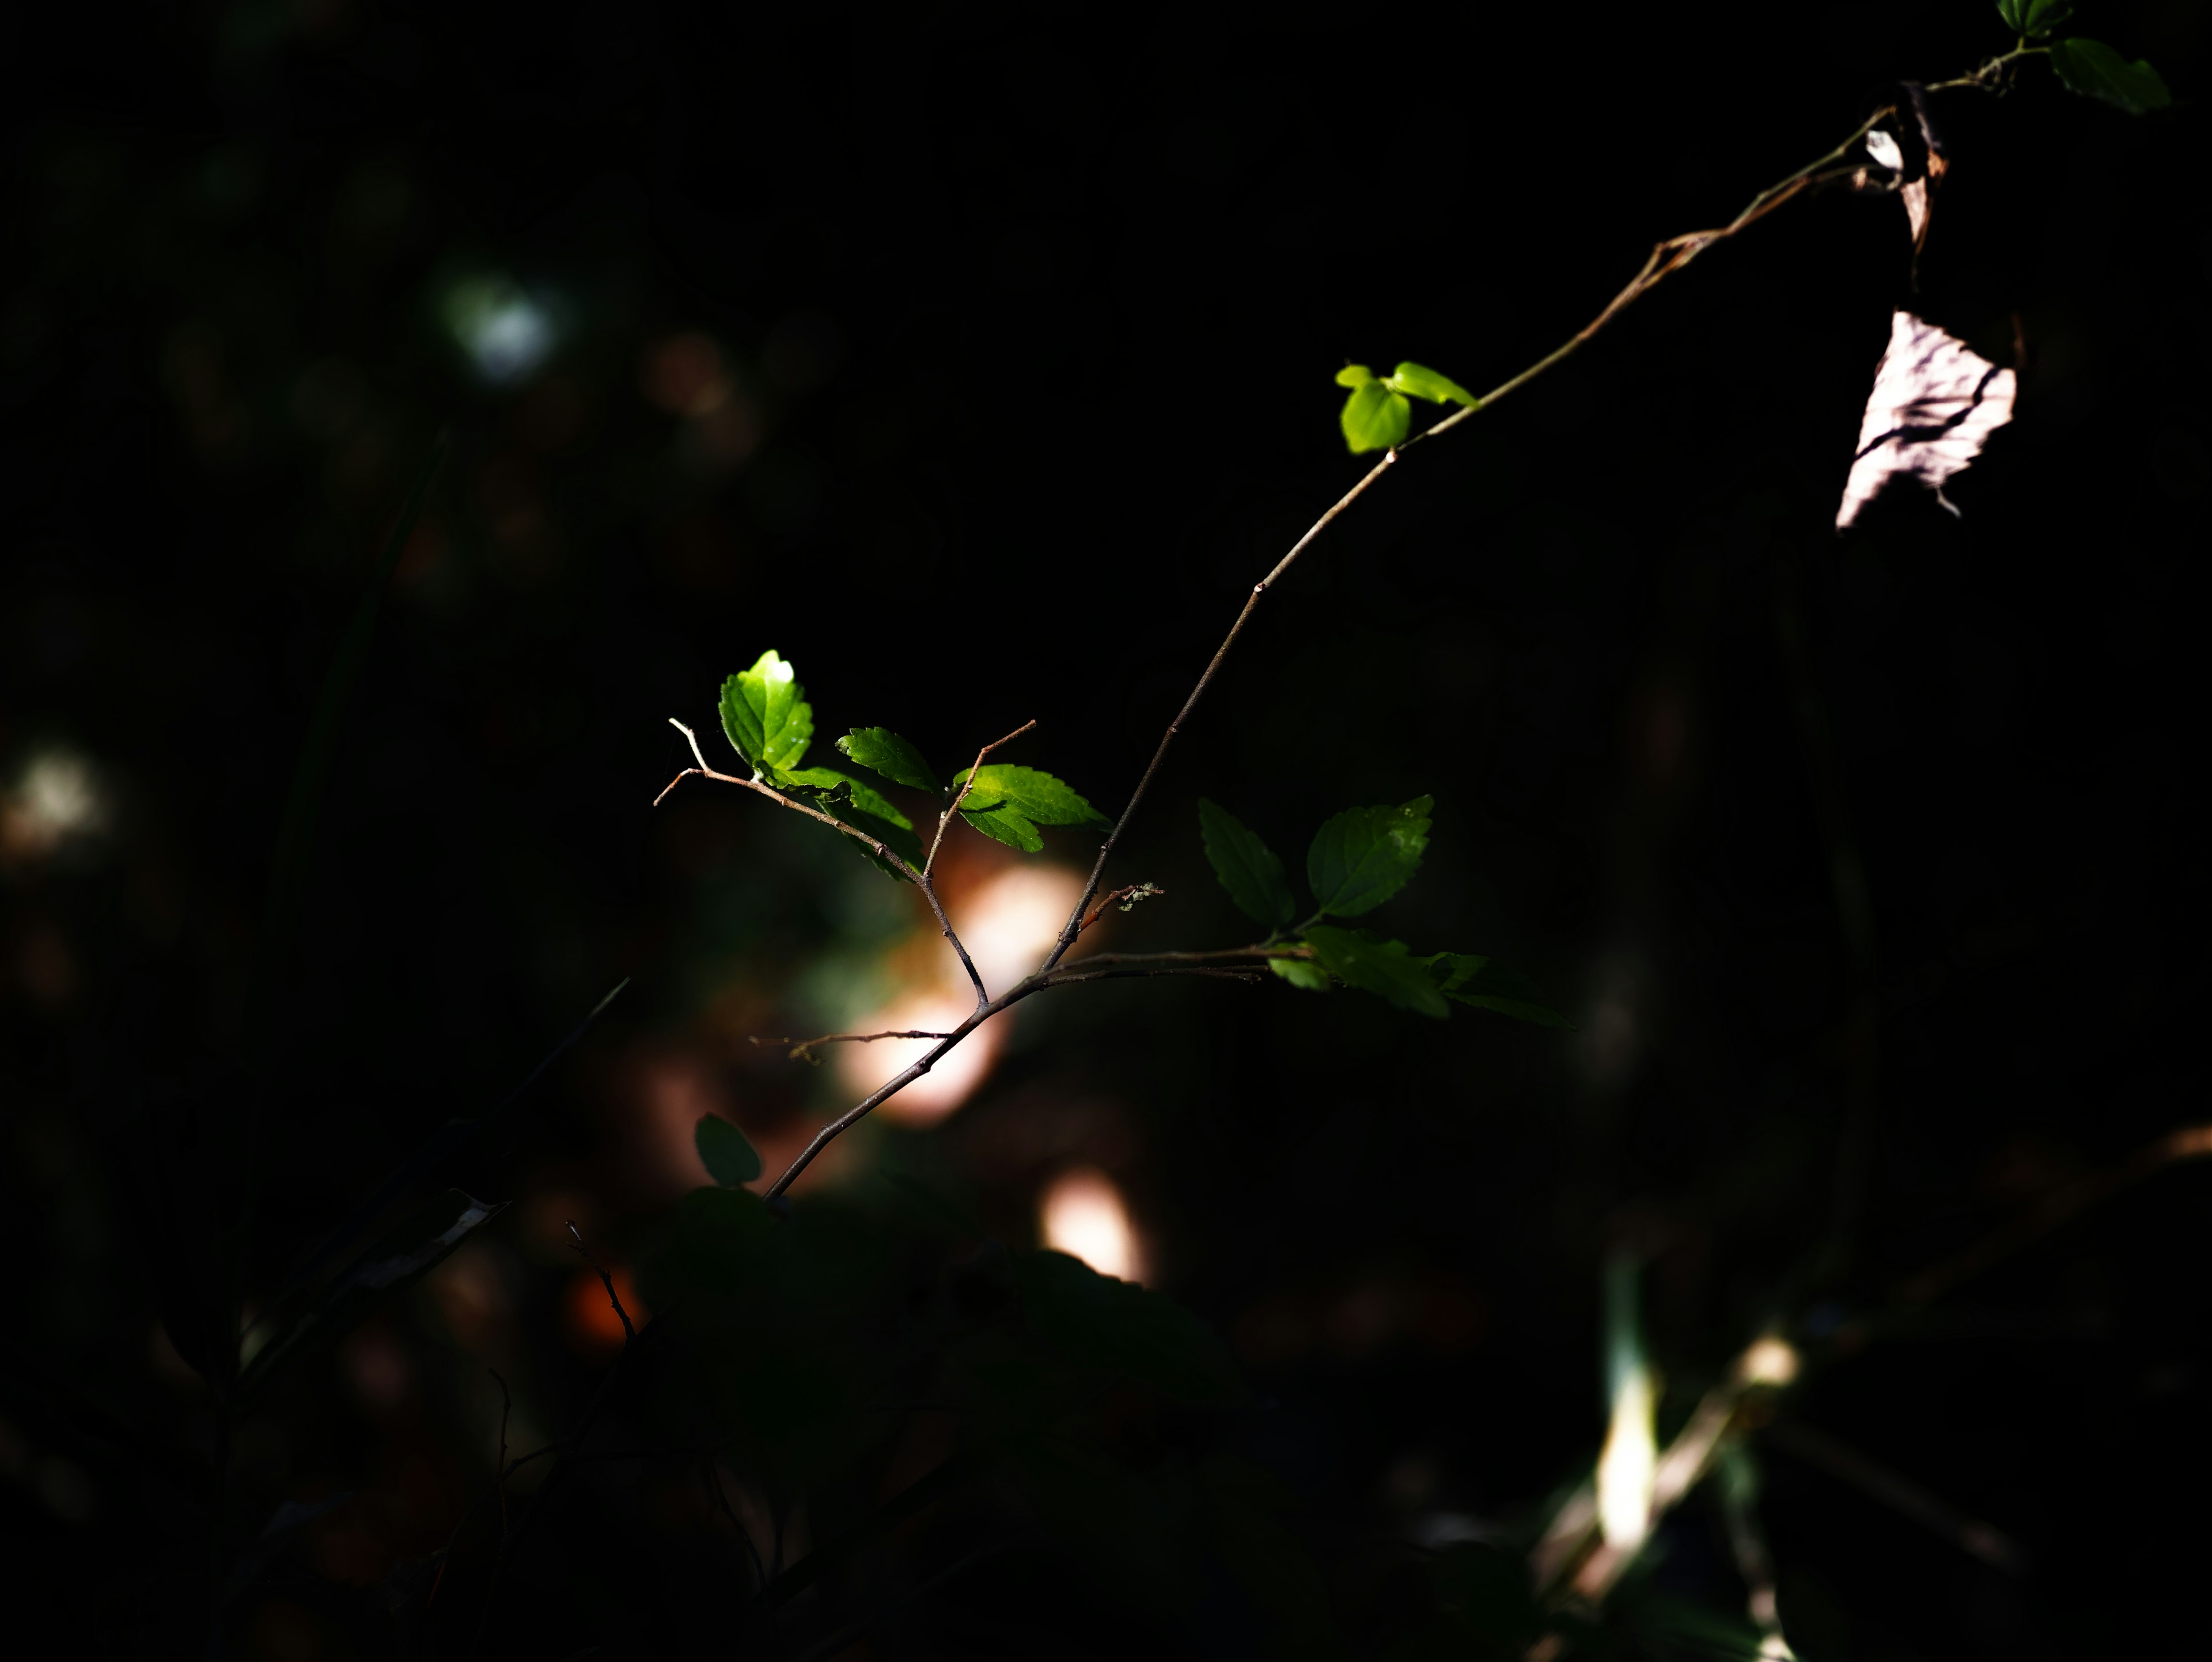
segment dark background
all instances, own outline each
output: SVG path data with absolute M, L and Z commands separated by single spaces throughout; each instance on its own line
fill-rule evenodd
M 1899 76 L 1960 74 L 2006 44 L 1986 5 L 1762 15 L 1358 15 L 1324 7 L 457 9 L 311 0 L 82 15 L 11 52 L 0 294 L 0 1108 L 15 1385 L 0 1409 L 11 1571 L 94 1649 L 174 1653 L 202 1619 L 205 1526 L 143 1462 L 82 1437 L 58 1397 L 186 1446 L 207 1436 L 209 1409 L 161 1330 L 157 1282 L 179 1247 L 136 1200 L 126 1135 L 88 1082 L 122 1069 L 189 1103 L 232 1087 L 264 887 L 317 685 L 434 434 L 451 451 L 379 624 L 347 720 L 276 1050 L 270 1186 L 247 1291 L 434 1129 L 508 1091 L 616 981 L 629 988 L 532 1099 L 518 1144 L 460 1174 L 516 1203 L 470 1263 L 394 1301 L 242 1437 L 242 1506 L 351 1492 L 230 1625 L 243 1653 L 283 1659 L 383 1654 L 400 1642 L 380 1590 L 447 1540 L 489 1479 L 498 1407 L 482 1371 L 527 1379 L 520 1404 L 542 1435 L 573 1415 L 608 1361 L 554 1221 L 580 1213 L 612 1262 L 665 1239 L 675 1189 L 640 1117 L 717 1107 L 784 1149 L 836 1105 L 830 1073 L 744 1041 L 838 1020 L 840 978 L 870 972 L 912 926 L 896 890 L 758 802 L 689 785 L 650 808 L 725 675 L 774 645 L 800 666 L 825 742 L 848 726 L 886 721 L 943 767 L 1034 716 L 1016 757 L 1115 808 L 1252 582 L 1364 466 L 1343 452 L 1329 375 L 1345 361 L 1431 363 L 1479 391 L 1556 344 L 1613 293 L 1654 238 L 1720 222 L 1760 186 L 1825 149 Z M 1198 849 L 1194 800 L 1228 802 L 1295 859 L 1335 807 L 1434 792 L 1428 870 L 1376 919 L 1419 948 L 1492 952 L 1526 968 L 1581 1027 L 1569 1038 L 1471 1013 L 1434 1027 L 1346 993 L 1141 983 L 1030 1009 L 989 1081 L 927 1131 L 884 1130 L 854 1154 L 931 1172 L 1007 1240 L 1031 1237 L 1035 1194 L 1075 1160 L 1109 1171 L 1145 1226 L 1157 1282 L 1224 1333 L 1260 1393 L 1247 1442 L 1298 1496 L 1354 1635 L 1389 1629 L 1390 1543 L 1509 1526 L 1592 1454 L 1602 1430 L 1599 1264 L 1623 1240 L 1651 1255 L 1645 1280 L 1669 1423 L 1769 1319 L 1812 1343 L 1916 1272 L 2202 1112 L 2206 860 L 2187 806 L 2205 711 L 2191 647 L 2211 478 L 2200 386 L 2212 350 L 2201 75 L 2205 9 L 2096 7 L 2082 27 L 2151 58 L 2180 107 L 2143 121 L 2063 94 L 2039 67 L 2006 96 L 1938 100 L 1953 168 L 1914 295 L 1894 201 L 1837 194 L 1793 205 L 1636 307 L 1593 349 L 1463 431 L 1422 447 L 1302 563 L 1170 760 L 1113 879 L 1171 892 L 1116 928 L 1122 946 L 1244 939 Z M 1830 1361 L 1790 1411 L 2023 1543 L 2025 1574 L 1981 1561 L 1786 1452 L 1766 1462 L 1783 1614 L 1801 1656 L 2193 1654 L 2207 1640 L 2194 1587 L 2207 1468 L 2202 1172 L 2154 1178 L 1878 1342 Z M 2002 363 L 2025 353 L 2019 418 L 1955 484 L 1829 529 L 1892 307 L 1908 303 Z M 714 1522 L 647 1468 L 611 1467 L 569 1501 L 575 1530 L 531 1587 L 559 1642 L 666 1653 L 714 1631 L 706 1574 L 672 1567 Z M 1124 1620 L 1111 1579 L 979 1569 L 849 1654 L 1261 1653 L 1260 1628 L 1234 1610 Z M 504 383 L 477 373 L 449 325 L 456 296 L 505 289 L 541 307 L 554 344 Z M 1694 1499 L 1668 1528 L 1668 1563 L 1698 1598 L 1740 1607 L 1716 1513 Z M 100 813 L 55 832 L 32 787 L 76 769 Z

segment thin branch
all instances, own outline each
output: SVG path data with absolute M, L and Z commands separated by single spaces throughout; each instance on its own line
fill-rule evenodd
M 1095 925 L 1109 908 L 1118 903 L 1124 912 L 1133 910 L 1135 904 L 1151 898 L 1165 897 L 1167 891 L 1150 882 L 1143 882 L 1112 890 L 1101 898 L 1089 916 L 1084 919 L 1079 934 Z
M 1586 344 L 1635 301 L 1711 247 L 1751 227 L 1776 209 L 1827 180 L 1821 171 L 1841 161 L 1879 121 L 1894 113 L 1894 106 L 1884 106 L 1859 124 L 1844 140 L 1811 162 L 1758 193 L 1735 218 L 1721 228 L 1678 235 L 1656 244 L 1638 273 L 1588 324 L 1552 352 L 1482 396 L 1390 450 L 1310 527 L 1255 587 L 1191 693 L 1170 724 L 1121 814 L 1101 847 L 1088 880 L 1043 967 L 1049 969 L 1073 947 L 1102 881 L 1107 862 L 1147 794 L 1169 749 L 1211 685 L 1263 595 L 1285 575 L 1302 553 L 1410 447 L 1452 431 L 1474 415 L 1559 365 Z M 1984 64 L 1971 76 L 1929 88 L 1930 91 L 1990 85 L 2023 51 Z
M 940 814 L 939 825 L 922 868 L 925 876 L 931 871 L 946 828 L 975 782 L 975 775 L 990 754 L 1035 728 L 1036 721 L 1033 718 L 1020 728 L 995 741 L 982 747 L 949 806 Z
M 625 1349 L 637 1337 L 631 1321 L 617 1293 L 610 1274 L 590 1251 L 574 1221 L 567 1220 L 567 1227 L 571 1238 L 570 1245 L 590 1263 L 600 1280 L 624 1331 Z
M 654 801 L 655 807 L 686 777 L 699 776 L 744 788 L 857 841 L 911 881 L 926 898 L 945 940 L 951 946 L 976 993 L 979 1007 L 988 997 L 984 985 L 969 954 L 954 931 L 930 880 L 880 839 L 781 792 L 757 778 L 746 778 L 718 771 L 705 764 L 694 730 L 672 716 L 669 724 L 685 736 L 698 766 L 679 773 Z
M 2179 1163 L 2212 1155 L 2212 1123 L 2176 1129 L 2148 1144 L 2126 1160 L 2058 1189 L 2042 1199 L 2026 1216 L 1996 1231 L 1910 1280 L 1899 1291 L 1899 1302 L 1912 1307 L 1929 1304 L 2009 1258 L 2081 1214 Z
M 791 1047 L 787 1054 L 790 1060 L 817 1062 L 819 1059 L 811 1054 L 816 1047 L 838 1043 L 866 1044 L 884 1039 L 933 1039 L 950 1037 L 948 1033 L 934 1031 L 895 1030 L 872 1033 L 833 1033 L 797 1042 L 787 1038 L 775 1041 L 766 1041 L 757 1036 L 750 1037 L 748 1042 L 756 1046 L 769 1042 Z
M 1255 970 L 1181 965 L 1159 965 L 1156 966 L 1103 969 L 1091 971 L 1054 971 L 1037 984 L 1040 989 L 1108 979 L 1183 976 L 1230 980 L 1255 984 L 1266 977 Z
M 502 1398 L 502 1409 L 500 1428 L 498 1463 L 496 1482 L 500 1509 L 501 1536 L 504 1539 L 508 1529 L 508 1511 L 505 1484 L 507 1473 L 507 1433 L 512 1404 L 510 1391 L 507 1383 L 496 1369 L 489 1369 L 490 1376 L 500 1385 Z
M 1990 1525 L 1968 1517 L 1910 1479 L 1872 1460 L 1835 1439 L 1800 1422 L 1782 1419 L 1765 1428 L 1765 1437 L 1777 1447 L 1816 1466 L 1895 1509 L 1990 1566 L 2016 1575 L 2024 1573 L 2027 1555 L 2016 1542 Z
M 1244 961 L 1297 953 L 1256 948 L 1213 954 L 1098 955 L 1079 961 L 1100 968 L 1060 973 L 1060 962 L 1091 922 L 1108 861 L 1141 807 L 1181 728 L 1194 713 L 1267 592 L 1285 576 L 1299 557 L 1413 446 L 1451 432 L 1471 417 L 1566 360 L 1665 277 L 1685 268 L 1711 247 L 1732 237 L 1831 177 L 1821 173 L 1841 161 L 1894 107 L 1886 105 L 1862 121 L 1842 143 L 1757 195 L 1725 226 L 1670 238 L 1656 245 L 1638 273 L 1594 319 L 1559 347 L 1479 399 L 1390 449 L 1313 523 L 1255 587 L 1190 693 L 1168 727 L 1121 813 L 1110 828 L 1076 903 L 1038 971 L 996 999 L 989 999 L 945 916 L 927 876 L 947 826 L 974 781 L 975 767 L 942 815 L 922 872 L 917 873 L 865 834 L 783 796 L 758 781 L 741 780 L 707 769 L 690 729 L 671 720 L 692 742 L 693 752 L 706 776 L 744 785 L 868 843 L 921 886 L 976 986 L 979 1002 L 968 1018 L 921 1058 L 818 1133 L 765 1194 L 780 1196 L 829 1143 L 919 1077 L 985 1021 L 1035 991 L 1081 981 L 1139 975 L 1195 974 L 1254 980 L 1257 971 L 1215 966 L 1206 960 Z M 2025 50 L 1984 64 L 1972 76 L 1929 88 L 1987 85 Z M 975 768 L 994 750 L 1033 726 L 1030 722 L 979 752 Z

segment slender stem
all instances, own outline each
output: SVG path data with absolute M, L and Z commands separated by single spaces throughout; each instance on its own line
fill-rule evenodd
M 837 1043 L 866 1044 L 885 1039 L 933 1039 L 950 1037 L 943 1032 L 915 1030 L 893 1030 L 870 1033 L 834 1033 L 799 1041 L 785 1038 L 775 1043 L 790 1046 L 788 1056 L 790 1060 L 811 1062 L 817 1060 L 811 1053 L 816 1047 Z M 748 1042 L 757 1046 L 765 1042 L 757 1036 L 750 1038 Z
M 1193 691 L 1170 724 L 1122 813 L 1102 846 L 1083 892 L 1044 964 L 1048 970 L 1072 947 L 1104 876 L 1105 866 L 1152 784 L 1170 746 L 1207 691 L 1264 594 L 1284 576 L 1309 546 L 1413 445 L 1444 435 L 1490 405 L 1519 389 L 1571 356 L 1636 301 L 1716 243 L 1733 236 L 1808 189 L 1819 170 L 1839 160 L 1893 108 L 1885 106 L 1860 124 L 1841 143 L 1758 195 L 1727 226 L 1668 239 L 1655 247 L 1641 270 L 1594 319 L 1558 348 L 1480 398 L 1389 451 L 1309 528 L 1255 587 Z M 1980 80 L 1971 78 L 1951 85 L 1979 85 Z
M 1036 721 L 1033 718 L 1013 732 L 981 748 L 951 801 L 941 813 L 938 826 L 922 869 L 925 876 L 931 871 L 947 826 L 974 785 L 976 774 L 990 754 L 1035 728 Z
M 842 1116 L 823 1128 L 766 1194 L 781 1196 L 829 1143 L 919 1077 L 985 1021 L 1035 991 L 1077 982 L 1135 975 L 1189 974 L 1249 978 L 1252 971 L 1227 966 L 1231 961 L 1299 955 L 1261 947 L 1201 954 L 1097 955 L 1078 961 L 1100 968 L 1060 970 L 1061 961 L 1090 922 L 1109 861 L 1147 795 L 1171 745 L 1206 693 L 1263 598 L 1312 544 L 1413 446 L 1443 435 L 1571 356 L 1644 295 L 1718 242 L 1728 240 L 1832 176 L 1820 172 L 1838 161 L 1896 107 L 1885 105 L 1862 121 L 1838 145 L 1759 193 L 1725 226 L 1672 237 L 1656 245 L 1634 277 L 1587 324 L 1558 348 L 1475 400 L 1389 450 L 1309 527 L 1254 588 L 1163 737 L 1102 845 L 1079 897 L 1037 971 L 995 999 L 989 999 L 937 900 L 927 875 L 945 829 L 975 779 L 975 768 L 941 816 L 923 871 L 917 873 L 865 833 L 789 799 L 758 781 L 739 779 L 707 768 L 690 729 L 671 719 L 690 740 L 699 767 L 678 775 L 668 788 L 693 773 L 749 788 L 861 840 L 908 875 L 922 889 L 976 988 L 979 1001 L 969 1017 L 915 1062 Z M 1982 64 L 1972 75 L 1929 87 L 1929 92 L 1990 85 L 2008 65 L 2036 50 L 2024 47 Z M 993 750 L 1034 725 L 1033 721 L 978 753 L 976 769 Z
M 694 730 L 672 716 L 669 722 L 687 739 L 697 765 L 679 773 L 653 801 L 657 805 L 686 777 L 697 776 L 749 789 L 859 842 L 913 882 L 928 903 L 945 940 L 952 947 L 976 993 L 979 1008 L 988 999 L 984 985 L 969 954 L 954 931 L 930 880 L 880 840 L 817 809 L 791 798 L 759 780 L 726 774 L 709 767 L 703 760 Z

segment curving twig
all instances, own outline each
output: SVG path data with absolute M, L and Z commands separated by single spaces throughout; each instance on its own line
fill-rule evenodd
M 860 843 L 914 883 L 927 900 L 945 940 L 952 947 L 976 994 L 979 1006 L 988 998 L 982 980 L 965 947 L 952 928 L 931 880 L 878 838 L 777 790 L 757 779 L 742 777 L 717 770 L 705 764 L 694 730 L 672 716 L 668 722 L 686 738 L 697 766 L 681 771 L 654 800 L 655 807 L 686 777 L 699 776 L 749 789 L 783 807 L 810 818 Z
M 1310 545 L 1414 446 L 1451 432 L 1481 411 L 1566 361 L 1652 289 L 1713 247 L 1754 225 L 1777 209 L 1854 171 L 1837 167 L 1879 122 L 1896 113 L 1895 105 L 1884 105 L 1863 119 L 1838 145 L 1759 193 L 1726 225 L 1665 239 L 1654 246 L 1638 273 L 1592 320 L 1556 349 L 1468 405 L 1447 416 L 1389 450 L 1320 515 L 1254 587 L 1197 682 L 1164 734 L 1121 813 L 1110 827 L 1076 903 L 1037 971 L 995 999 L 989 998 L 937 899 L 927 874 L 946 827 L 974 781 L 975 769 L 942 815 L 923 870 L 918 873 L 868 835 L 783 795 L 757 780 L 742 779 L 707 768 L 690 729 L 671 719 L 690 740 L 699 766 L 678 775 L 668 788 L 693 773 L 744 786 L 860 839 L 921 886 L 975 986 L 978 1002 L 969 1016 L 920 1058 L 852 1109 L 822 1129 L 766 1194 L 780 1196 L 830 1141 L 921 1076 L 983 1022 L 1037 990 L 1082 981 L 1138 975 L 1197 974 L 1254 979 L 1256 971 L 1227 967 L 1237 959 L 1310 956 L 1298 948 L 1243 949 L 1218 953 L 1093 956 L 1078 962 L 1100 967 L 1060 974 L 1061 961 L 1103 907 L 1095 908 L 1108 861 L 1146 799 L 1170 746 L 1209 689 L 1261 600 Z M 2041 51 L 2024 45 L 2002 57 L 1987 60 L 1966 76 L 1929 85 L 1926 91 L 1998 86 L 2016 61 Z M 975 767 L 993 751 L 1034 726 L 1032 721 L 980 752 Z
M 767 1042 L 757 1036 L 750 1037 L 748 1042 L 756 1046 L 769 1042 L 789 1046 L 789 1060 L 817 1062 L 819 1059 L 811 1053 L 816 1047 L 837 1043 L 866 1044 L 885 1039 L 943 1038 L 951 1036 L 942 1032 L 912 1030 L 896 1030 L 869 1033 L 834 1033 L 805 1040 L 785 1039 Z
M 981 748 L 951 801 L 940 814 L 938 826 L 922 869 L 925 876 L 931 871 L 946 828 L 975 783 L 975 775 L 989 755 L 1036 727 L 1036 721 L 1033 718 L 1020 728 Z

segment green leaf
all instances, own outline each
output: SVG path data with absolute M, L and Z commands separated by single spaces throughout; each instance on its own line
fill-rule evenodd
M 916 748 L 903 738 L 884 727 L 852 729 L 846 737 L 837 740 L 836 748 L 853 761 L 895 782 L 937 794 L 942 792 L 935 776 Z
M 961 817 L 968 825 L 988 837 L 1025 852 L 1034 853 L 1042 850 L 1043 841 L 1035 825 L 1008 804 L 1000 803 L 981 811 L 963 808 Z
M 1436 371 L 1413 362 L 1401 362 L 1386 383 L 1392 390 L 1439 404 L 1454 403 L 1474 408 L 1479 402 L 1475 396 L 1455 381 Z
M 811 711 L 795 678 L 794 667 L 770 648 L 750 669 L 727 678 L 722 688 L 720 710 L 726 737 L 756 770 L 786 770 L 798 766 L 812 734 Z
M 1310 848 L 1307 865 L 1309 882 L 1321 912 L 1340 916 L 1356 916 L 1373 909 L 1402 888 L 1417 869 L 1426 847 L 1432 797 L 1425 796 L 1395 807 L 1385 806 L 1344 810 L 1324 823 Z
M 2014 33 L 2026 37 L 2042 37 L 2074 15 L 2069 0 L 1996 0 L 2000 17 Z
M 811 768 L 775 774 L 776 782 L 799 793 L 815 796 L 817 805 L 836 812 L 836 817 L 881 842 L 910 866 L 919 867 L 924 854 L 909 820 L 895 805 L 871 787 L 837 770 L 826 768 Z M 854 850 L 896 879 L 905 881 L 905 874 L 864 845 L 854 842 Z
M 1323 967 L 1348 985 L 1376 994 L 1400 1008 L 1441 1020 L 1449 1015 L 1449 1007 L 1422 960 L 1413 958 L 1402 942 L 1383 940 L 1367 933 L 1315 925 L 1304 936 Z
M 823 801 L 834 806 L 849 805 L 860 813 L 903 829 L 912 830 L 912 822 L 892 803 L 874 788 L 836 770 L 819 767 L 779 771 L 778 782 L 800 792 L 820 794 Z
M 1352 454 L 1393 448 L 1405 439 L 1410 426 L 1410 406 L 1406 398 L 1379 381 L 1370 380 L 1358 385 L 1347 399 L 1340 415 L 1340 429 Z
M 1558 1012 L 1545 1006 L 1534 984 L 1520 972 L 1482 956 L 1445 953 L 1424 959 L 1445 996 L 1457 1002 L 1536 1025 L 1572 1032 L 1574 1025 Z
M 1270 969 L 1278 977 L 1303 989 L 1322 992 L 1329 990 L 1332 983 L 1328 974 L 1319 965 L 1310 959 L 1286 958 L 1270 958 L 1267 961 Z
M 1260 838 L 1228 812 L 1208 800 L 1200 798 L 1200 813 L 1204 847 L 1215 873 L 1234 904 L 1251 919 L 1273 931 L 1286 928 L 1296 917 L 1296 902 L 1279 858 Z
M 1349 388 L 1356 388 L 1369 384 L 1376 379 L 1366 365 L 1349 364 L 1337 373 L 1334 378 L 1335 385 Z
M 762 1175 L 762 1159 L 739 1129 L 728 1120 L 710 1114 L 700 1118 L 695 1131 L 695 1143 L 702 1163 L 716 1184 L 725 1188 L 738 1188 Z
M 973 783 L 963 803 L 963 813 L 1006 804 L 1024 818 L 1037 824 L 1056 825 L 1110 822 L 1086 800 L 1051 774 L 1037 770 L 1013 764 L 990 764 L 975 771 Z M 956 788 L 969 781 L 970 770 L 963 770 L 952 780 Z
M 1243 1388 L 1217 1340 L 1197 1317 L 1171 1298 L 1099 1273 L 1071 1255 L 1047 1251 L 1024 1253 L 1014 1261 L 1014 1278 L 1024 1318 L 1034 1335 L 1080 1365 L 1103 1372 L 1123 1373 L 1174 1402 L 1193 1406 L 1233 1406 L 1243 1400 Z
M 2062 82 L 2076 94 L 2098 98 L 2131 114 L 2142 114 L 2171 105 L 2171 94 L 2155 70 L 2144 61 L 2128 62 L 2116 49 L 2098 41 L 2075 36 L 2053 44 L 2050 50 L 2051 61 Z

